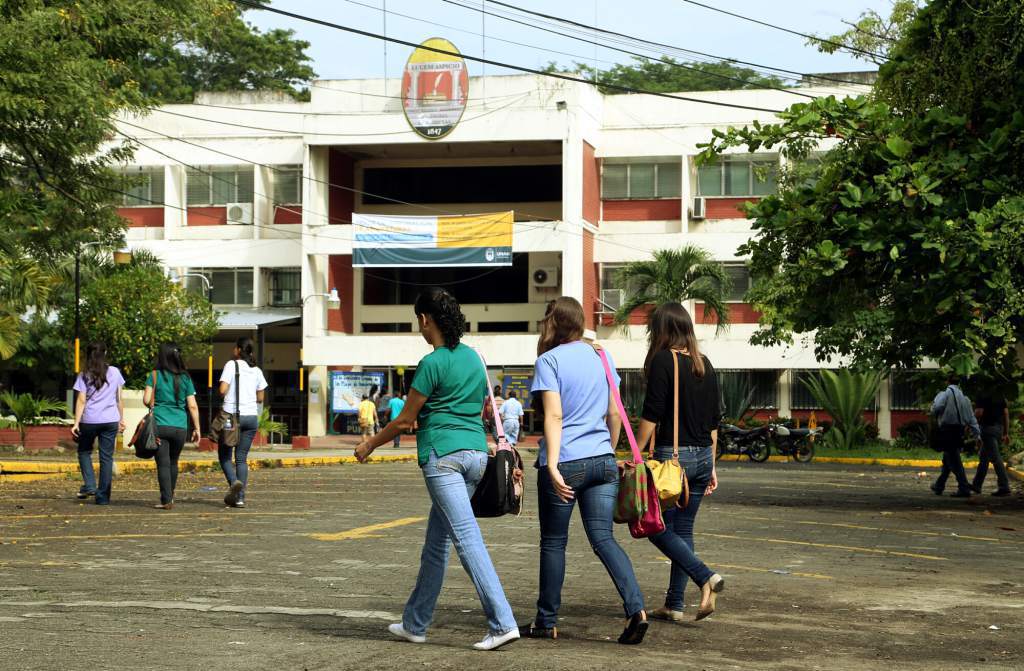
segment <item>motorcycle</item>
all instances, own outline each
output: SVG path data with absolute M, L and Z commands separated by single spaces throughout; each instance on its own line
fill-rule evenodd
M 814 453 L 814 440 L 821 435 L 823 430 L 819 427 L 813 429 L 805 428 L 793 428 L 780 424 L 771 424 L 767 426 L 770 445 L 774 447 L 779 454 L 792 457 L 796 462 L 807 463 L 813 459 Z
M 745 455 L 752 461 L 759 463 L 766 461 L 770 453 L 769 440 L 769 430 L 767 426 L 763 426 L 750 429 L 743 429 L 731 424 L 723 423 L 719 426 L 716 456 L 716 460 L 726 454 Z

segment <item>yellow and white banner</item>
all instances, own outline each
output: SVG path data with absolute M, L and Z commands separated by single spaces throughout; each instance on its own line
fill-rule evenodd
M 353 267 L 431 266 L 512 266 L 513 211 L 499 213 L 455 216 L 406 216 L 354 214 Z

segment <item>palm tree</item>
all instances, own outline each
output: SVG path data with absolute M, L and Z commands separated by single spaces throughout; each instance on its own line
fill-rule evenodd
M 728 310 L 726 300 L 730 287 L 730 280 L 721 264 L 713 260 L 709 251 L 694 245 L 685 245 L 677 249 L 655 250 L 652 260 L 631 262 L 616 272 L 613 282 L 624 291 L 623 303 L 615 315 L 615 323 L 627 326 L 631 312 L 646 305 L 659 305 L 666 302 L 682 302 L 692 300 L 704 303 L 704 317 L 716 316 L 718 332 L 728 327 Z
M 21 318 L 27 309 L 44 305 L 49 297 L 56 281 L 51 271 L 42 264 L 7 242 L 0 242 L 0 359 L 10 358 L 16 351 L 21 338 L 22 326 Z

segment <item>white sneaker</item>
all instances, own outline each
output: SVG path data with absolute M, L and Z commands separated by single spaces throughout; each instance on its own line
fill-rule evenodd
M 481 641 L 473 645 L 473 649 L 484 651 L 494 650 L 502 646 L 512 642 L 520 638 L 518 628 L 497 636 L 493 634 L 489 634 Z
M 388 631 L 393 635 L 397 637 L 402 638 L 412 643 L 421 644 L 426 642 L 426 637 L 422 635 L 415 635 L 406 631 L 402 623 L 395 623 L 388 626 Z

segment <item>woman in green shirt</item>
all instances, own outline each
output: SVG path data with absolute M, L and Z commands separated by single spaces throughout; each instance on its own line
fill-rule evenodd
M 481 417 L 489 383 L 481 358 L 474 350 L 460 343 L 466 320 L 455 298 L 445 290 L 436 288 L 421 293 L 414 307 L 423 337 L 434 349 L 419 362 L 406 403 L 398 417 L 393 419 L 382 431 L 363 440 L 354 451 L 358 460 L 363 463 L 377 447 L 393 440 L 418 420 L 417 445 L 419 462 L 432 503 L 416 586 L 406 605 L 402 622 L 390 625 L 389 632 L 412 643 L 424 643 L 443 582 L 452 542 L 480 597 L 489 625 L 489 634 L 472 647 L 490 651 L 519 638 L 518 627 L 483 540 L 470 501 L 486 469 L 488 447 Z
M 194 387 L 183 361 L 179 347 L 173 343 L 165 343 L 160 346 L 155 369 L 147 378 L 143 403 L 153 408 L 157 437 L 161 440 L 155 457 L 160 491 L 160 504 L 153 507 L 169 511 L 173 506 L 173 500 L 178 474 L 178 459 L 186 441 L 189 414 L 192 420 L 191 442 L 199 442 L 199 420 Z

